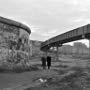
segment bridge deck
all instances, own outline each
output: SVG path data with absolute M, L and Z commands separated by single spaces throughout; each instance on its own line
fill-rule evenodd
M 52 46 L 58 45 L 69 42 L 82 39 L 85 38 L 90 38 L 90 24 L 87 24 L 87 25 L 77 28 L 73 30 L 67 32 L 59 35 L 47 40 L 41 44 L 41 50 L 43 50 L 47 49 Z

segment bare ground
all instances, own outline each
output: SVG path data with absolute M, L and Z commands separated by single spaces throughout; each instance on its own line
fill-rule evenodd
M 27 72 L 19 73 L 0 73 L 0 90 L 90 90 L 90 71 L 89 60 L 81 60 L 73 59 L 66 57 L 65 59 L 61 58 L 61 61 L 53 62 L 52 61 L 52 65 L 51 70 L 42 70 L 42 68 L 40 64 L 40 61 L 33 61 L 32 60 L 31 65 L 36 67 L 39 69 L 35 70 L 32 70 Z

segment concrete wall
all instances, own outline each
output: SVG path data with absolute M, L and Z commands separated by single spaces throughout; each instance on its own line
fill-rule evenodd
M 21 27 L 18 26 L 20 25 L 17 25 L 18 22 L 14 22 L 16 23 L 16 26 L 15 24 L 11 24 L 7 23 L 9 22 L 8 20 L 4 18 L 2 21 L 0 21 L 0 65 L 5 64 L 9 64 L 7 65 L 11 64 L 9 65 L 16 64 L 26 64 L 27 61 L 28 63 L 28 57 L 30 48 L 29 50 L 29 34 L 31 33 L 27 32 L 26 27 L 25 28 L 25 29 Z M 8 21 L 7 22 L 3 21 L 5 22 L 1 22 L 4 20 Z M 11 21 L 13 22 L 15 21 Z

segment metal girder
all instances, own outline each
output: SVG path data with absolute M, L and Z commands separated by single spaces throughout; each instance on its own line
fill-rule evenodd
M 83 26 L 72 30 L 65 33 L 59 35 L 47 40 L 41 44 L 41 50 L 44 50 L 45 47 L 47 49 L 53 46 L 62 46 L 63 43 L 65 43 L 73 41 L 82 39 L 86 38 L 90 38 L 90 24 Z

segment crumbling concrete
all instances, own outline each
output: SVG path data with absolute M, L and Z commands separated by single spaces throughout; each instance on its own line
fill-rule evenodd
M 25 25 L 15 21 L 1 17 L 0 18 L 0 66 L 2 66 L 2 63 L 4 65 L 8 64 L 6 65 L 22 64 L 26 64 L 26 62 L 28 61 L 29 51 L 30 53 L 29 42 L 29 36 L 31 32 L 32 31 L 28 28 L 30 27 L 25 26 Z

